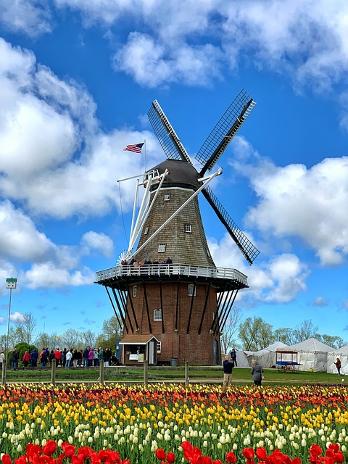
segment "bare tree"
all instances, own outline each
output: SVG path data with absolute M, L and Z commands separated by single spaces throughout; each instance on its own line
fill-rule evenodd
M 29 344 L 32 342 L 33 337 L 33 333 L 36 326 L 36 321 L 32 313 L 25 313 L 22 321 L 18 323 L 18 328 L 22 330 L 23 334 L 23 340 L 20 340 Z
M 225 325 L 224 330 L 221 336 L 221 341 L 222 349 L 224 353 L 228 353 L 234 346 L 238 346 L 238 342 L 237 340 L 240 318 L 240 311 L 238 307 L 233 307 L 231 312 L 227 320 Z
M 298 343 L 312 337 L 315 337 L 317 331 L 317 327 L 315 326 L 311 320 L 306 320 L 294 330 L 294 333 L 296 341 L 295 343 Z
M 79 331 L 75 329 L 68 329 L 63 333 L 61 337 L 62 339 L 62 344 L 67 348 L 82 348 L 84 344 L 82 338 L 83 340 L 83 334 Z
M 81 339 L 83 345 L 86 346 L 94 347 L 96 342 L 96 337 L 94 333 L 90 330 L 83 332 L 81 334 L 82 341 Z

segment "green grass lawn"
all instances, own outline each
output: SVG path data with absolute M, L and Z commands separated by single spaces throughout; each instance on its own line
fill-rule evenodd
M 348 384 L 348 377 L 340 376 L 336 374 L 330 374 L 322 372 L 297 372 L 285 371 L 274 369 L 265 369 L 264 374 L 265 378 L 264 383 L 295 384 L 321 383 L 330 384 Z M 105 368 L 105 381 L 124 382 L 143 381 L 143 371 L 142 367 L 134 368 L 123 366 Z M 56 373 L 56 382 L 71 381 L 84 381 L 88 382 L 97 381 L 99 377 L 99 368 L 77 369 L 69 369 L 57 368 Z M 20 382 L 41 381 L 50 382 L 51 378 L 51 373 L 50 369 L 43 370 L 39 369 L 20 369 L 16 371 L 10 370 L 7 371 L 7 382 Z M 155 367 L 149 368 L 148 375 L 149 381 L 184 381 L 184 367 Z M 222 381 L 222 368 L 218 367 L 189 367 L 189 376 L 190 382 L 215 382 Z M 233 371 L 233 382 L 238 383 L 246 383 L 251 382 L 251 368 L 235 368 Z

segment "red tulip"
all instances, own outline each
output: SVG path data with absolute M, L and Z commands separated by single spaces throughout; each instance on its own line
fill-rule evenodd
M 175 462 L 175 454 L 172 452 L 168 452 L 166 458 L 168 463 L 171 464 Z
M 157 459 L 158 459 L 162 461 L 166 459 L 166 454 L 163 448 L 158 448 L 155 453 Z
M 256 449 L 256 455 L 259 460 L 266 460 L 267 458 L 267 452 L 265 448 L 264 448 L 261 447 Z
M 64 442 L 61 446 L 61 447 L 63 450 L 64 454 L 66 457 L 70 457 L 74 455 L 75 453 L 75 447 L 72 445 L 66 442 Z
M 231 451 L 227 453 L 225 457 L 226 461 L 229 463 L 235 464 L 237 462 L 237 458 L 235 454 Z
M 322 449 L 319 445 L 315 444 L 312 444 L 309 450 L 311 456 L 316 457 L 320 456 L 322 453 Z
M 12 464 L 11 458 L 8 454 L 4 454 L 1 459 L 2 463 L 3 464 Z
M 49 456 L 50 456 L 56 451 L 57 447 L 57 446 L 56 442 L 52 440 L 48 440 L 46 444 L 43 448 L 43 453 Z
M 243 452 L 243 455 L 246 459 L 251 460 L 254 458 L 254 452 L 253 448 L 244 448 L 242 454 Z

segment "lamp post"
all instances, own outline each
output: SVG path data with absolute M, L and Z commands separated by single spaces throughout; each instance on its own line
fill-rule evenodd
M 5 354 L 2 371 L 2 382 L 4 386 L 6 383 L 7 360 L 8 350 L 9 340 L 10 320 L 11 312 L 12 294 L 12 290 L 17 288 L 16 287 L 17 283 L 17 278 L 7 278 L 6 281 L 6 288 L 9 289 L 9 297 L 8 314 L 7 333 L 5 347 Z

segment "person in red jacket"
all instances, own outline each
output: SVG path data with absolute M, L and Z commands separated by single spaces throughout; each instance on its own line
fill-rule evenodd
M 62 354 L 61 350 L 58 347 L 54 352 L 54 357 L 56 361 L 56 365 L 59 366 L 61 366 Z
M 22 359 L 24 367 L 28 367 L 29 361 L 30 363 L 31 356 L 30 358 L 30 353 L 28 351 L 24 351 L 26 352 L 24 353 Z

